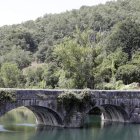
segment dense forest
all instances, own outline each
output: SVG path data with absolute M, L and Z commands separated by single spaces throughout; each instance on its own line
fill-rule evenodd
M 0 87 L 23 88 L 75 88 L 80 89 L 84 88 L 97 89 L 119 89 L 124 86 L 134 83 L 140 84 L 140 0 L 118 0 L 95 6 L 83 6 L 78 10 L 73 10 L 58 14 L 47 14 L 39 18 L 34 21 L 30 20 L 21 24 L 0 27 Z

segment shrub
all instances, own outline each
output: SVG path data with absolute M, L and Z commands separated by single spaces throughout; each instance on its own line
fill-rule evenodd
M 7 91 L 3 90 L 1 91 L 0 92 L 0 104 L 3 104 L 5 102 L 15 102 L 16 100 L 15 91 L 9 91 L 11 90 Z
M 87 103 L 90 103 L 91 99 L 91 97 L 88 91 L 84 91 L 80 93 L 76 93 L 71 91 L 67 91 L 63 93 L 58 96 L 58 103 L 62 104 L 67 111 L 74 107 L 75 108 L 79 109 L 80 110 L 84 108 L 85 106 L 86 108 Z

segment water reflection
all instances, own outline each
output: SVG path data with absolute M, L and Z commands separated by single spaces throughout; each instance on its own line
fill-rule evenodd
M 85 140 L 139 140 L 140 138 L 140 125 L 128 124 L 108 124 L 103 127 L 104 128 L 97 127 L 77 129 L 67 129 L 57 128 L 39 127 L 39 129 L 37 129 L 36 134 L 30 139 L 33 140 L 40 140 L 38 139 L 44 140 L 48 139 L 49 140 Z
M 13 116 L 13 114 L 7 114 L 9 115 L 4 118 L 0 119 L 0 140 L 48 140 L 98 140 L 139 140 L 140 138 L 140 125 L 132 124 L 115 123 L 107 122 L 101 123 L 100 118 L 96 116 L 91 116 L 87 118 L 84 128 L 78 129 L 72 129 L 55 127 L 41 126 L 37 126 L 35 123 L 35 118 L 28 113 L 26 115 L 21 113 L 17 113 L 15 116 L 15 111 Z M 19 116 L 21 117 L 22 116 L 24 118 L 18 118 Z M 10 122 L 11 117 L 12 118 L 12 122 Z M 13 118 L 14 115 L 16 118 Z

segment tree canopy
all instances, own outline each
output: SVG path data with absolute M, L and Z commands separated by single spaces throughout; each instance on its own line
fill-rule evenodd
M 83 6 L 78 10 L 73 10 L 58 14 L 46 14 L 42 17 L 37 18 L 35 21 L 30 20 L 20 24 L 0 27 L 0 87 L 11 87 L 34 88 L 76 88 L 107 89 L 105 88 L 115 89 L 117 84 L 130 84 L 134 82 L 140 83 L 140 15 L 140 4 L 139 0 L 118 0 L 116 1 L 112 1 L 95 6 Z

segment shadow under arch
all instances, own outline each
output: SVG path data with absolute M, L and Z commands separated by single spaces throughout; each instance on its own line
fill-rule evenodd
M 14 109 L 21 107 L 25 107 L 31 111 L 32 111 L 32 112 L 35 116 L 37 125 L 55 126 L 63 126 L 63 122 L 61 117 L 57 112 L 50 108 L 36 105 L 27 106 L 21 105 L 11 104 L 7 103 L 7 104 L 0 106 L 0 117 L 4 115 L 8 112 L 13 110 Z
M 122 122 L 128 122 L 129 118 L 127 113 L 122 107 L 114 105 L 106 104 L 100 106 L 96 106 L 90 110 L 89 111 L 87 114 L 92 115 L 90 114 L 95 115 L 100 115 L 102 121 L 103 120 L 107 121 Z
M 60 117 L 58 113 L 51 109 L 46 107 L 38 106 L 26 106 L 27 108 L 33 112 L 36 117 L 37 121 L 37 124 L 41 125 L 54 126 L 63 126 L 63 122 L 61 117 Z

